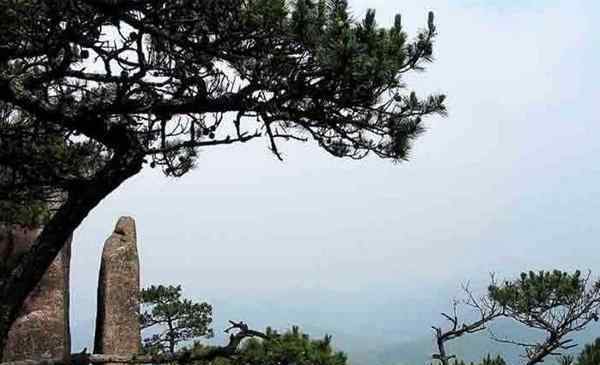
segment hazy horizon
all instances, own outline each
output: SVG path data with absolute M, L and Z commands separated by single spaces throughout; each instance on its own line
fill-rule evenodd
M 406 1 L 402 2 L 350 0 L 356 18 L 362 16 L 367 7 L 376 8 L 378 23 L 388 26 L 399 12 L 410 36 L 426 23 L 427 11 L 434 10 L 439 33 L 434 50 L 436 59 L 424 73 L 412 75 L 404 81 L 420 94 L 442 92 L 448 95 L 449 117 L 426 120 L 427 132 L 415 142 L 410 161 L 397 165 L 371 157 L 359 162 L 332 158 L 313 144 L 283 144 L 284 162 L 277 161 L 263 142 L 203 150 L 196 169 L 182 179 L 170 179 L 149 168 L 130 180 L 98 206 L 75 233 L 71 273 L 71 311 L 73 352 L 92 345 L 97 277 L 102 246 L 120 215 L 130 215 L 136 218 L 143 284 L 182 284 L 186 296 L 215 305 L 215 328 L 222 328 L 228 319 L 243 319 L 255 326 L 297 324 L 354 337 L 362 329 L 375 338 L 402 338 L 416 334 L 420 327 L 425 335 L 464 281 L 484 284 L 492 271 L 505 278 L 530 269 L 593 269 L 600 275 L 600 254 L 596 247 L 600 229 L 597 221 L 600 210 L 599 121 L 595 108 L 599 95 L 600 36 L 594 26 L 592 14 L 600 14 L 600 4 L 592 1 Z

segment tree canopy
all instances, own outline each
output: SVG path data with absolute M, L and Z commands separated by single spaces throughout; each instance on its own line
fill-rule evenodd
M 197 303 L 182 297 L 181 286 L 152 286 L 141 290 L 142 312 L 140 316 L 140 326 L 144 335 L 143 352 L 150 355 L 170 355 L 180 359 L 202 357 L 215 350 L 215 346 L 204 344 L 201 339 L 213 337 L 212 322 L 212 307 L 206 303 Z M 196 360 L 190 361 L 198 365 L 209 364 L 220 365 L 346 365 L 347 359 L 346 355 L 332 347 L 331 336 L 327 335 L 320 339 L 312 339 L 294 325 L 290 330 L 281 333 L 268 327 L 265 332 L 249 332 L 248 337 L 241 341 L 229 352 L 221 351 L 222 355 L 209 360 Z M 244 325 L 232 323 L 233 327 Z
M 571 335 L 584 329 L 590 324 L 598 321 L 600 313 L 600 281 L 591 279 L 591 273 L 584 275 L 580 271 L 568 272 L 554 270 L 536 272 L 532 271 L 520 273 L 519 278 L 498 283 L 493 276 L 486 295 L 479 297 L 475 296 L 469 288 L 465 285 L 466 299 L 461 301 L 454 301 L 453 312 L 441 314 L 450 324 L 449 328 L 432 326 L 438 351 L 432 356 L 443 364 L 448 365 L 455 356 L 447 353 L 446 343 L 462 336 L 482 331 L 488 329 L 494 340 L 522 347 L 524 351 L 523 357 L 526 364 L 531 365 L 541 363 L 550 356 L 560 355 L 576 346 Z M 499 318 L 507 318 L 527 327 L 539 331 L 541 335 L 539 340 L 527 342 L 512 338 L 500 338 L 495 335 L 488 325 Z M 475 313 L 475 319 L 467 320 L 460 318 L 458 307 L 461 303 Z
M 0 197 L 4 221 L 21 224 L 25 220 L 39 223 L 35 212 L 42 212 L 44 229 L 30 250 L 0 283 L 0 340 L 4 337 L 28 293 L 34 288 L 71 233 L 100 201 L 146 165 L 160 168 L 168 176 L 181 176 L 192 168 L 202 148 L 239 143 L 264 138 L 275 157 L 282 158 L 279 141 L 313 141 L 333 156 L 359 159 L 371 154 L 396 161 L 407 159 L 411 140 L 423 131 L 422 117 L 446 113 L 443 94 L 419 97 L 406 89 L 401 77 L 406 73 L 420 70 L 433 59 L 433 43 L 436 33 L 433 13 L 429 14 L 424 27 L 412 41 L 407 37 L 399 15 L 390 28 L 378 26 L 372 9 L 360 20 L 353 17 L 345 0 L 7 0 L 0 2 L 0 162 Z
M 600 364 L 600 338 L 597 338 L 594 342 L 585 345 L 584 349 L 581 352 L 577 357 L 576 362 L 573 364 L 580 365 L 591 365 Z
M 347 357 L 344 353 L 334 349 L 331 342 L 332 337 L 327 335 L 320 339 L 311 339 L 310 336 L 302 332 L 299 327 L 293 326 L 290 330 L 280 333 L 268 327 L 265 332 L 266 338 L 250 338 L 243 343 L 236 355 L 230 358 L 222 358 L 218 359 L 216 365 L 333 365 L 347 365 Z M 196 351 L 205 351 L 205 346 L 200 344 L 196 344 Z
M 175 353 L 177 346 L 188 341 L 202 337 L 209 338 L 213 336 L 213 331 L 210 327 L 212 320 L 212 306 L 206 302 L 196 303 L 181 297 L 181 286 L 151 286 L 142 290 L 140 294 L 142 307 L 142 312 L 140 316 L 140 328 L 151 334 L 143 340 L 143 349 L 144 353 Z
M 585 328 L 589 323 L 598 322 L 600 311 L 600 281 L 591 279 L 591 274 L 584 275 L 578 270 L 572 273 L 556 270 L 522 273 L 518 280 L 506 281 L 500 285 L 493 284 L 489 288 L 489 296 L 502 307 L 504 315 L 528 327 L 542 331 L 545 337 L 542 342 L 534 343 L 523 343 L 512 340 L 498 339 L 502 341 L 515 344 L 524 347 L 528 365 L 540 363 L 547 355 L 556 355 L 575 346 L 570 335 Z
M 30 198 L 49 198 L 55 190 L 74 191 L 77 184 L 103 169 L 115 154 L 135 153 L 138 162 L 161 167 L 167 175 L 180 176 L 193 167 L 200 147 L 243 142 L 265 136 L 273 153 L 281 159 L 277 140 L 314 140 L 333 156 L 361 158 L 369 153 L 396 160 L 406 159 L 411 140 L 422 131 L 421 117 L 435 113 L 445 114 L 443 94 L 418 99 L 415 93 L 406 93 L 400 76 L 433 60 L 434 16 L 430 12 L 426 28 L 409 43 L 399 15 L 390 29 L 378 26 L 372 9 L 360 23 L 352 18 L 345 0 L 159 1 L 90 0 L 86 1 L 3 1 L 0 41 L 0 89 L 4 95 L 0 100 L 3 111 L 0 139 L 9 149 L 0 156 L 5 170 L 2 192 L 21 195 L 31 193 Z
M 495 357 L 493 357 L 489 354 L 481 360 L 482 361 L 477 364 L 471 361 L 470 365 L 507 365 L 507 364 L 502 357 L 498 355 Z M 462 360 L 458 360 L 460 361 L 455 361 L 451 364 L 453 365 L 468 365 Z

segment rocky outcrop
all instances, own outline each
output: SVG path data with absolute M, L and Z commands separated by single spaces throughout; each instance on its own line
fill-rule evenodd
M 105 242 L 102 255 L 98 289 L 98 303 L 94 349 L 94 353 L 103 354 L 130 354 L 140 352 L 139 301 L 140 284 L 135 222 L 132 217 L 120 217 L 113 232 Z
M 70 351 L 69 306 L 69 278 L 71 239 L 69 239 L 40 282 L 34 290 L 27 298 L 20 315 L 10 330 L 2 361 L 49 358 L 63 358 L 69 355 Z M 13 225 L 0 225 L 0 267 L 7 268 L 14 264 L 17 258 L 29 249 L 42 229 Z

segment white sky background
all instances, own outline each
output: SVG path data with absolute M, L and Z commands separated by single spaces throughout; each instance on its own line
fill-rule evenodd
M 285 162 L 278 162 L 267 149 L 266 141 L 204 150 L 196 170 L 179 180 L 169 179 L 149 169 L 127 182 L 92 212 L 75 234 L 71 281 L 74 351 L 92 343 L 97 275 L 102 245 L 120 215 L 136 217 L 143 284 L 182 284 L 187 296 L 214 303 L 218 328 L 229 319 L 244 319 L 255 325 L 291 323 L 350 333 L 369 325 L 373 335 L 407 335 L 406 327 L 423 325 L 423 333 L 462 281 L 484 281 L 491 270 L 507 276 L 529 269 L 592 269 L 600 273 L 600 223 L 600 120 L 596 108 L 600 98 L 599 33 L 594 23 L 600 10 L 595 1 L 353 1 L 349 3 L 359 17 L 368 6 L 377 9 L 379 23 L 389 25 L 398 11 L 409 34 L 426 24 L 427 10 L 435 10 L 439 34 L 434 51 L 437 59 L 425 72 L 405 79 L 418 93 L 446 92 L 450 117 L 427 120 L 428 130 L 415 144 L 410 162 L 398 165 L 372 158 L 357 162 L 332 158 L 313 144 L 284 144 Z

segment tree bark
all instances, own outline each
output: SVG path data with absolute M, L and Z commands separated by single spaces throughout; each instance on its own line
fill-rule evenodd
M 0 362 L 3 358 L 4 350 L 6 346 L 8 339 L 8 334 L 10 329 L 10 325 L 15 321 L 10 321 L 8 317 L 9 312 L 7 307 L 0 305 Z
M 448 365 L 449 362 L 445 347 L 444 341 L 442 338 L 438 338 L 437 341 L 439 352 L 439 360 L 441 361 L 442 365 Z

